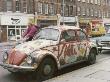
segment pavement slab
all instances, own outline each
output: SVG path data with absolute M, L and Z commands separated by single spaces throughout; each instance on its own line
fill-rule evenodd
M 80 69 L 73 71 L 69 73 L 64 74 L 48 80 L 44 81 L 45 82 L 110 82 L 110 57 L 103 60 L 95 62 L 97 63 L 86 67 L 84 67 Z
M 86 77 L 97 79 L 105 80 L 110 81 L 110 71 L 107 71 L 102 70 L 98 71 L 94 73 L 87 76 Z

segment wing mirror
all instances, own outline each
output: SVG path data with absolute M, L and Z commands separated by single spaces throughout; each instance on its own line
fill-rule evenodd
M 65 41 L 65 39 L 61 39 L 61 41 L 59 42 L 64 43 Z

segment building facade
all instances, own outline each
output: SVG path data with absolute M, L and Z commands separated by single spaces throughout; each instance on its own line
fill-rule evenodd
M 0 12 L 17 12 L 30 14 L 45 15 L 47 16 L 59 14 L 63 15 L 63 6 L 64 5 L 64 14 L 66 17 L 71 16 L 76 16 L 76 15 L 80 17 L 91 18 L 100 18 L 104 17 L 105 18 L 109 18 L 110 16 L 110 0 L 7 0 L 0 0 Z M 63 1 L 64 1 L 64 4 L 63 3 Z
M 0 38 L 1 41 L 7 41 L 9 40 L 8 31 L 6 31 L 11 24 L 10 23 L 7 25 L 3 25 L 3 19 L 6 19 L 2 17 L 5 17 L 9 18 L 8 12 L 9 13 L 11 13 L 11 16 L 16 18 L 17 17 L 21 20 L 20 16 L 22 17 L 23 16 L 27 14 L 33 14 L 33 19 L 35 24 L 40 24 L 41 27 L 44 27 L 50 25 L 57 25 L 59 23 L 58 19 L 64 17 L 63 21 L 62 22 L 66 21 L 65 24 L 71 23 L 68 25 L 73 25 L 72 21 L 73 22 L 77 22 L 76 21 L 74 17 L 75 17 L 79 18 L 77 20 L 83 28 L 83 26 L 88 26 L 88 25 L 93 23 L 94 26 L 97 22 L 102 22 L 104 18 L 105 21 L 103 22 L 106 23 L 106 19 L 107 19 L 107 23 L 109 26 L 108 21 L 110 17 L 110 0 L 0 0 L 0 12 L 3 14 L 0 14 L 0 29 L 2 33 L 0 33 L 0 36 L 5 35 L 4 37 Z M 21 13 L 22 14 L 19 16 L 19 18 L 17 13 Z M 26 23 L 24 23 L 25 29 L 26 27 Z M 15 28 L 17 28 L 17 25 L 15 25 Z M 1 34 L 5 32 L 6 34 Z M 4 15 L 3 13 L 5 13 L 5 16 Z M 20 34 L 19 36 L 21 36 Z

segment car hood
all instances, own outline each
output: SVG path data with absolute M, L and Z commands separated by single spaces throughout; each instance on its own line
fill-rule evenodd
M 101 36 L 103 37 L 98 37 L 97 40 L 102 41 L 110 41 L 110 37 L 108 36 Z
M 40 50 L 40 48 L 41 48 L 52 45 L 56 45 L 57 42 L 56 41 L 48 40 L 33 40 L 35 41 L 31 41 L 20 44 L 15 47 L 15 49 L 23 52 L 27 54 L 28 54 L 34 51 L 35 50 Z

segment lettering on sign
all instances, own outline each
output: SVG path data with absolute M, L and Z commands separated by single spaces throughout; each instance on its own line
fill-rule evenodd
M 20 23 L 20 19 L 11 18 L 12 22 L 12 24 L 19 24 Z

